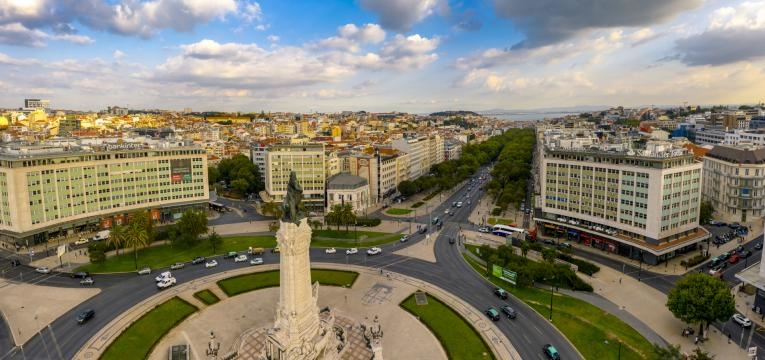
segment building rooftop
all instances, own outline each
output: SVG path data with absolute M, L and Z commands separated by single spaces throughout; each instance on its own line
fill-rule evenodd
M 356 189 L 368 185 L 368 181 L 365 178 L 347 173 L 341 173 L 334 175 L 327 180 L 327 188 L 331 190 L 343 190 Z
M 0 158 L 13 159 L 45 157 L 50 157 L 122 151 L 157 149 L 190 148 L 194 147 L 191 141 L 156 139 L 141 137 L 133 138 L 91 138 L 69 139 L 57 139 L 34 143 L 22 142 L 14 142 L 0 143 Z
M 574 152 L 579 152 L 595 154 L 619 155 L 624 156 L 648 158 L 669 158 L 690 155 L 689 150 L 671 141 L 642 141 L 637 137 L 617 135 L 610 133 L 585 129 L 564 130 L 554 129 L 544 131 L 544 144 L 547 151 Z
M 721 145 L 717 145 L 708 152 L 706 156 L 737 164 L 765 164 L 765 148 L 758 148 L 738 147 Z

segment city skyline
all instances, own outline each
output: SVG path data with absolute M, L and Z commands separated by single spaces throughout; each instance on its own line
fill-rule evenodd
M 760 103 L 765 77 L 765 49 L 753 45 L 765 36 L 765 1 L 678 0 L 641 2 L 613 1 L 601 5 L 595 0 L 579 2 L 575 9 L 564 0 L 547 0 L 530 5 L 518 0 L 472 1 L 327 1 L 319 3 L 227 0 L 215 1 L 173 0 L 138 1 L 0 0 L 0 63 L 1 107 L 19 107 L 19 97 L 52 99 L 52 107 L 91 111 L 111 105 L 146 108 L 240 111 L 332 111 L 350 110 L 426 112 L 443 109 L 525 109 L 603 105 L 694 104 Z

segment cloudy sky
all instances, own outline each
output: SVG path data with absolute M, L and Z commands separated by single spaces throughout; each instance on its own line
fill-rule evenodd
M 329 111 L 352 110 L 423 112 L 444 109 L 520 109 L 598 105 L 754 103 L 765 99 L 765 1 L 705 0 L 328 0 L 317 1 L 251 0 L 0 0 L 0 107 L 20 107 L 25 96 L 51 99 L 54 108 L 104 109 L 108 104 L 141 108 L 249 111 Z

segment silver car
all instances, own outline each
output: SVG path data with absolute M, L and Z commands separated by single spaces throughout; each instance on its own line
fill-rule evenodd
M 731 318 L 734 322 L 738 323 L 741 326 L 745 328 L 753 326 L 752 325 L 752 321 L 743 315 L 738 313 L 735 313 Z

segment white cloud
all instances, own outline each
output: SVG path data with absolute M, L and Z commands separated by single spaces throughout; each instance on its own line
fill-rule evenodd
M 353 52 L 359 51 L 362 45 L 371 44 L 376 44 L 381 42 L 385 39 L 386 35 L 385 31 L 377 24 L 366 24 L 360 28 L 353 24 L 347 24 L 337 28 L 337 36 L 333 36 L 322 40 L 318 42 L 317 47 L 340 49 Z
M 280 37 L 275 35 L 269 35 L 268 37 L 267 35 L 267 40 L 272 43 L 276 43 L 280 41 Z
M 60 34 L 54 35 L 52 37 L 53 39 L 66 41 L 80 45 L 90 45 L 96 41 L 91 38 L 85 35 L 65 34 Z
M 440 43 L 440 39 L 436 37 L 430 38 L 424 37 L 416 34 L 405 37 L 399 34 L 391 41 L 385 44 L 381 50 L 381 54 L 391 66 L 398 69 L 421 68 L 437 60 L 439 56 L 434 52 Z
M 708 30 L 723 29 L 748 29 L 752 30 L 765 28 L 765 1 L 758 1 L 754 2 L 744 2 L 734 7 L 730 6 L 717 9 L 711 13 Z
M 0 25 L 0 44 L 34 47 L 44 47 L 47 34 L 39 30 L 34 29 L 30 29 L 19 23 L 12 23 L 8 24 Z
M 434 13 L 438 13 L 445 14 L 449 12 L 448 3 L 444 0 L 360 0 L 361 6 L 366 9 L 378 15 L 381 24 L 384 28 L 402 32 L 410 30 L 413 25 L 423 20 Z
M 113 52 L 112 57 L 117 60 L 121 60 L 121 59 L 125 58 L 126 54 L 120 50 L 118 49 Z
M 258 21 L 262 20 L 263 13 L 259 3 L 255 2 L 250 3 L 246 3 L 242 5 L 241 15 L 245 21 L 249 22 Z

